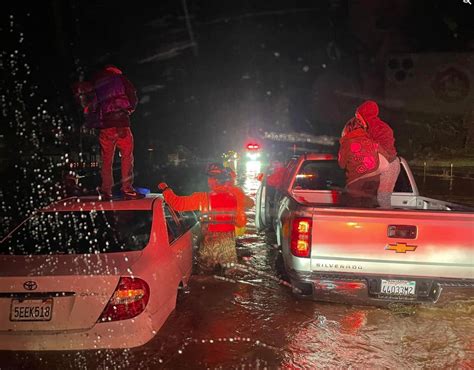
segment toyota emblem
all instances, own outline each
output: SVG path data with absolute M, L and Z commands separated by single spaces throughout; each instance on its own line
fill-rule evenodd
M 23 285 L 26 291 L 27 290 L 31 290 L 29 291 L 37 289 L 37 287 L 38 287 L 36 282 L 34 281 L 26 281 Z

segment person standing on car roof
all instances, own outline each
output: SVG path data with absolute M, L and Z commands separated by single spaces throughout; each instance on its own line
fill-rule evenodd
M 346 123 L 341 136 L 338 157 L 339 166 L 345 170 L 346 174 L 346 186 L 343 201 L 346 205 L 356 207 L 375 207 L 378 205 L 377 200 L 377 192 L 380 180 L 379 167 L 379 161 L 377 147 L 378 145 L 371 139 L 363 122 L 354 117 Z
M 379 108 L 376 102 L 368 100 L 358 107 L 355 114 L 356 118 L 362 121 L 367 127 L 368 134 L 379 146 L 379 158 L 383 165 L 381 166 L 379 187 L 377 193 L 377 198 L 380 208 L 391 208 L 391 196 L 400 172 L 400 163 L 395 146 L 395 141 L 393 131 L 390 126 L 379 118 Z
M 101 172 L 102 183 L 100 189 L 103 199 L 108 200 L 112 199 L 113 175 L 113 160 L 117 146 L 121 155 L 121 172 L 122 182 L 121 189 L 124 199 L 135 199 L 144 197 L 133 188 L 133 160 L 134 141 L 130 126 L 130 116 L 134 111 L 138 101 L 135 87 L 122 73 L 120 69 L 112 65 L 108 65 L 94 75 L 91 82 L 84 81 L 76 84 L 73 89 L 83 109 L 86 127 L 99 129 L 99 141 L 101 149 L 101 157 L 102 161 Z
M 237 256 L 235 246 L 235 236 L 244 234 L 247 219 L 244 210 L 253 206 L 253 200 L 245 195 L 241 189 L 234 185 L 234 178 L 231 171 L 218 163 L 211 163 L 207 169 L 209 192 L 196 192 L 188 196 L 177 196 L 166 183 L 161 183 L 157 186 L 162 192 L 166 202 L 176 211 L 200 211 L 204 237 L 198 255 L 198 261 L 202 270 L 209 271 L 224 265 L 237 262 Z

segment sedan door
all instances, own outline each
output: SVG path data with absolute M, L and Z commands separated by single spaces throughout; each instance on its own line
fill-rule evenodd
M 170 208 L 167 204 L 163 204 L 166 222 L 168 230 L 169 246 L 182 275 L 182 280 L 187 281 L 192 271 L 193 253 L 193 247 L 197 240 L 194 236 L 189 223 L 186 223 L 184 218 Z

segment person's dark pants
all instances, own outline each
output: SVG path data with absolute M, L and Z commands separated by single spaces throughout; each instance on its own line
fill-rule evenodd
M 379 186 L 380 180 L 380 175 L 374 175 L 376 176 L 365 177 L 350 183 L 346 187 L 345 192 L 343 196 L 343 204 L 350 207 L 370 208 L 374 208 L 378 206 L 377 197 L 377 191 Z

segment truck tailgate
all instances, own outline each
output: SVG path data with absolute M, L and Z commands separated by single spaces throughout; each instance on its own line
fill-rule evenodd
M 311 255 L 311 271 L 318 271 L 407 276 L 474 279 L 474 213 L 397 210 L 363 209 L 313 208 L 312 246 Z M 408 235 L 403 230 L 412 230 Z

